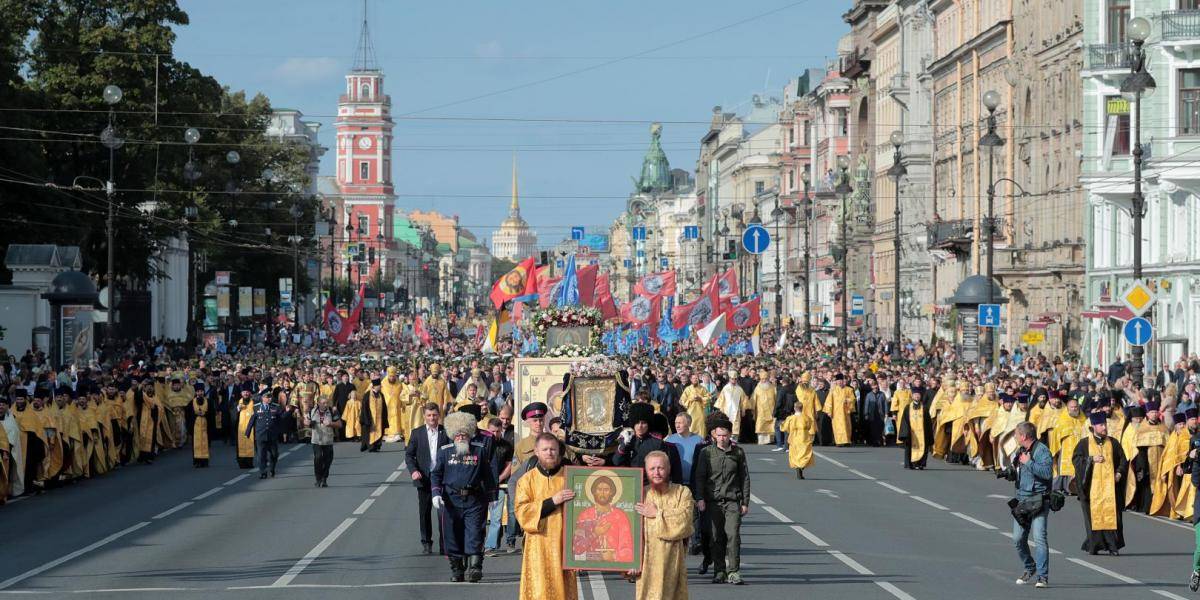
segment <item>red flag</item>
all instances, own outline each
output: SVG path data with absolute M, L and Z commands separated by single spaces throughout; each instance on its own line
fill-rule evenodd
M 730 331 L 754 327 L 760 323 L 761 319 L 761 296 L 756 296 L 754 299 L 741 303 L 725 312 L 727 326 Z
M 634 288 L 634 292 L 639 295 L 651 297 L 658 296 L 674 296 L 676 293 L 676 272 L 672 270 L 663 272 L 647 274 L 640 279 Z
M 523 261 L 510 271 L 496 281 L 489 296 L 497 310 L 508 300 L 537 292 L 533 274 L 536 262 L 532 257 Z
M 717 286 L 707 285 L 704 289 L 701 297 L 691 303 L 675 307 L 672 317 L 672 327 L 679 330 L 686 325 L 695 330 L 705 326 L 720 313 L 720 301 L 717 291 Z
M 611 292 L 608 274 L 601 274 L 597 276 L 594 288 L 594 306 L 600 310 L 604 319 L 607 320 L 613 319 L 619 316 Z
M 543 278 L 539 276 L 537 289 L 539 306 L 544 309 L 549 307 L 557 293 L 558 284 L 562 281 L 562 278 Z
M 645 325 L 656 327 L 661 315 L 661 297 L 648 298 L 644 296 L 639 296 L 621 306 L 620 315 L 623 322 L 639 327 Z
M 364 283 L 360 288 L 359 292 L 354 301 L 348 317 L 343 319 L 336 309 L 331 300 L 327 300 L 324 312 L 326 329 L 338 344 L 345 344 L 358 324 L 363 304 L 362 299 L 366 288 Z
M 711 286 L 714 282 L 717 283 L 719 290 L 719 297 L 726 298 L 734 297 L 739 295 L 739 288 L 736 273 L 732 267 L 724 272 L 716 275 L 705 284 L 705 288 Z
M 431 337 L 424 324 L 422 317 L 418 315 L 414 320 L 413 327 L 413 334 L 419 341 L 422 346 L 429 346 L 431 342 Z
M 595 307 L 595 285 L 599 270 L 599 265 L 589 265 L 577 269 L 576 274 L 578 284 L 579 298 L 579 302 L 582 306 Z

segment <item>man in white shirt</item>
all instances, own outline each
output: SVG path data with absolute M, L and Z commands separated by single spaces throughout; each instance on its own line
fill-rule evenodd
M 721 390 L 717 400 L 717 406 L 732 422 L 732 434 L 735 440 L 740 433 L 741 418 L 747 398 L 745 392 L 738 384 L 738 374 L 736 370 L 732 369 L 728 372 L 729 380 Z

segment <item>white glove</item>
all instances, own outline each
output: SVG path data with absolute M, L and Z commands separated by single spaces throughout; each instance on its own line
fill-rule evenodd
M 439 495 L 432 498 L 432 503 L 435 509 L 440 510 L 444 507 L 444 502 L 443 498 Z
M 630 444 L 633 439 L 634 435 L 633 430 L 627 428 L 622 431 L 620 435 L 620 441 L 621 445 L 626 445 Z

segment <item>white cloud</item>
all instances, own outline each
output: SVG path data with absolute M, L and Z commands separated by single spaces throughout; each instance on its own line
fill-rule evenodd
M 273 79 L 290 84 L 304 84 L 330 80 L 340 72 L 343 66 L 337 59 L 326 57 L 296 57 L 289 58 L 273 70 Z
M 491 40 L 477 45 L 475 49 L 475 54 L 480 57 L 485 58 L 500 58 L 504 56 L 504 49 L 501 43 L 496 40 Z

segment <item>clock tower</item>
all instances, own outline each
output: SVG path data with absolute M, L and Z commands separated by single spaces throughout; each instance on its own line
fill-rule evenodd
M 367 256 L 360 256 L 356 268 L 365 281 L 377 273 L 387 276 L 393 240 L 393 216 L 395 199 L 392 176 L 391 148 L 393 123 L 390 112 L 391 107 L 390 96 L 384 93 L 384 75 L 378 66 L 365 12 L 353 66 L 345 76 L 345 89 L 339 98 L 337 116 L 334 124 L 336 131 L 336 181 L 345 210 L 343 228 L 337 233 L 346 246 L 368 249 Z

